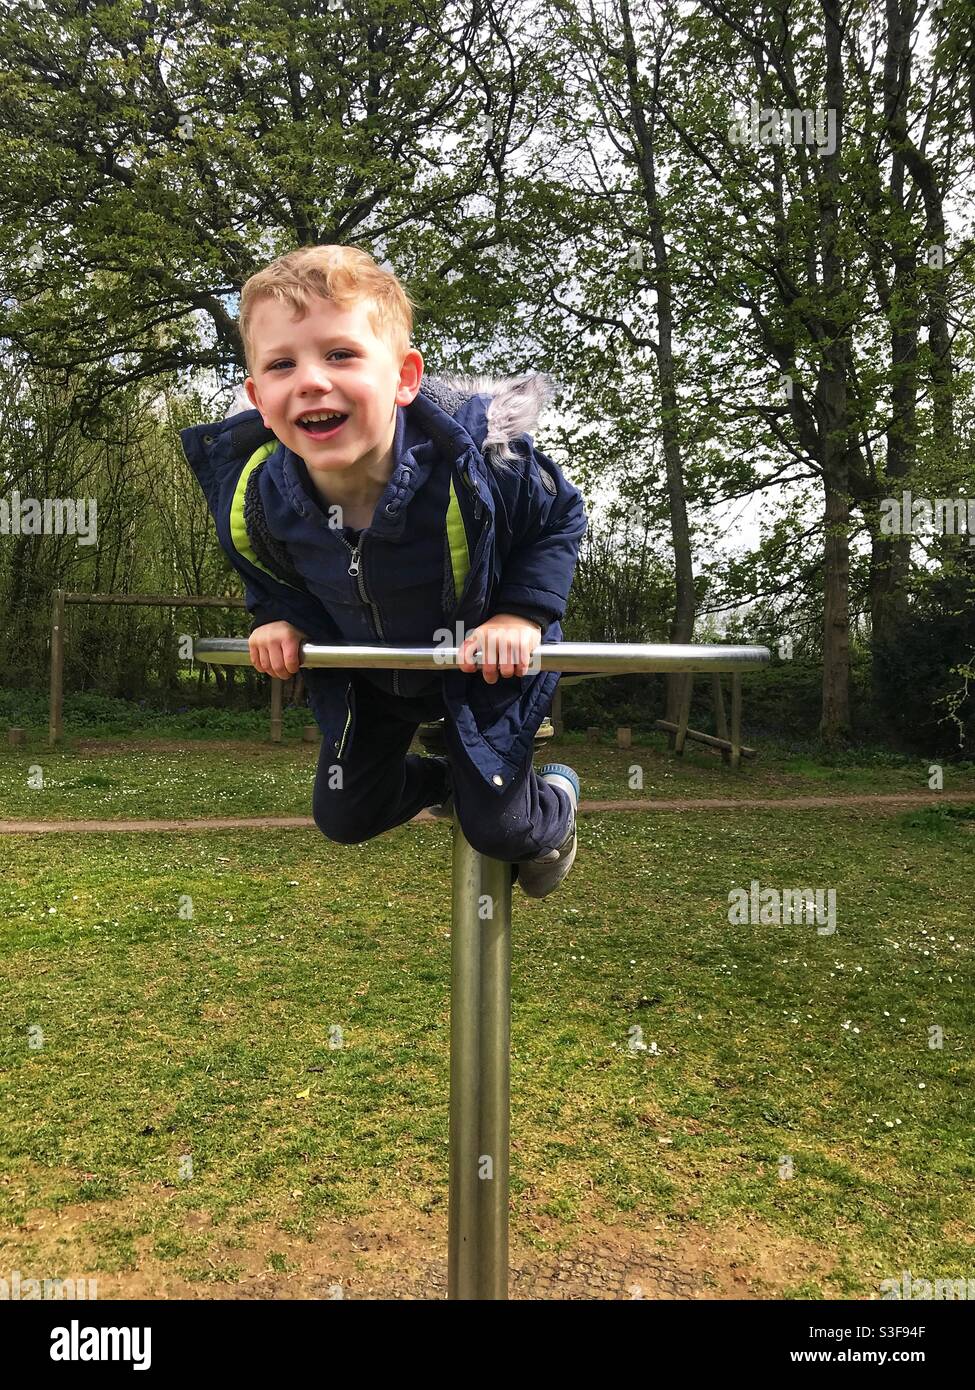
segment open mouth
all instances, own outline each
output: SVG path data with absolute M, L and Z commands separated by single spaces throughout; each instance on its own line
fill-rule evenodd
M 320 440 L 332 438 L 337 434 L 349 417 L 343 414 L 324 419 L 320 418 L 302 418 L 297 421 L 298 427 L 309 436 Z

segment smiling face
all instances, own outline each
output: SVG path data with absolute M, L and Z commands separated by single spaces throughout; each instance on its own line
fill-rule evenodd
M 290 305 L 268 297 L 256 304 L 251 323 L 251 374 L 245 381 L 246 394 L 277 438 L 305 461 L 314 484 L 334 502 L 368 502 L 380 494 L 391 473 L 397 405 L 408 406 L 418 393 L 423 371 L 422 356 L 411 348 L 399 364 L 387 342 L 376 337 L 368 318 L 366 300 L 345 308 L 314 294 L 302 318 L 296 318 Z M 343 419 L 307 424 L 307 416 L 337 411 Z

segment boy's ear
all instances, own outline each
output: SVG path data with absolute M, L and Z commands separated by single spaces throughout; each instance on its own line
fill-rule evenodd
M 244 391 L 253 408 L 261 409 L 257 396 L 256 388 L 252 378 L 249 375 L 244 382 Z
M 400 384 L 397 392 L 396 403 L 402 406 L 410 405 L 419 392 L 424 370 L 424 364 L 422 356 L 417 349 L 412 348 L 407 351 L 400 369 Z

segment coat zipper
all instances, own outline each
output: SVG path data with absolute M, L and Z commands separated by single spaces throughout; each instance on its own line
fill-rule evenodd
M 465 482 L 473 494 L 473 501 L 474 517 L 475 521 L 479 521 L 482 509 L 482 505 L 477 488 L 468 470 L 463 470 L 462 475 Z
M 364 580 L 360 572 L 360 555 L 364 538 L 364 532 L 354 549 L 343 533 L 341 539 L 351 553 L 351 560 L 348 571 L 349 575 L 356 578 L 361 598 L 372 610 L 374 617 L 374 623 L 381 644 L 385 645 L 386 641 L 377 606 L 369 597 L 365 587 Z M 399 696 L 401 692 L 399 685 L 399 671 L 393 670 L 393 693 Z
M 385 639 L 378 608 L 368 595 L 361 572 L 360 558 L 364 537 L 364 532 L 354 548 L 342 532 L 338 534 L 350 552 L 351 558 L 348 572 L 350 576 L 356 578 L 361 598 L 372 609 L 375 626 L 381 642 L 385 645 Z M 477 488 L 468 470 L 464 469 L 462 475 L 464 481 L 473 494 L 473 507 L 475 521 L 480 521 L 482 504 Z M 394 669 L 392 682 L 394 695 L 401 695 L 399 684 L 399 672 Z M 346 741 L 343 734 L 342 745 Z M 348 720 L 345 732 L 348 732 Z
M 346 689 L 347 718 L 336 753 L 337 758 L 341 760 L 345 746 L 346 741 L 352 718 L 352 714 L 350 698 L 352 687 L 351 681 Z

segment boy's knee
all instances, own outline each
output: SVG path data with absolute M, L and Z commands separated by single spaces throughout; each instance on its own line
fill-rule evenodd
M 354 844 L 361 843 L 373 837 L 375 833 L 374 829 L 363 821 L 361 817 L 357 818 L 350 807 L 342 805 L 341 800 L 333 797 L 326 800 L 315 798 L 313 802 L 313 817 L 320 832 L 329 840 L 341 844 Z

